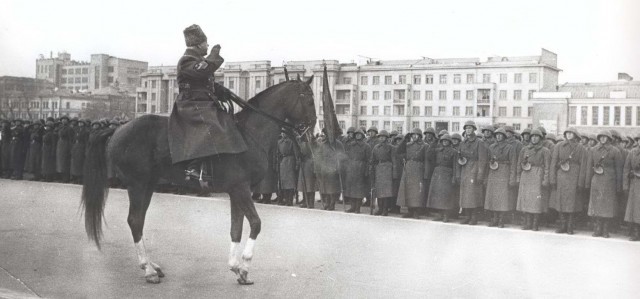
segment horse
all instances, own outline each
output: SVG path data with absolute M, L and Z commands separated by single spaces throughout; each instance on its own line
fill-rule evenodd
M 127 221 L 131 231 L 138 258 L 139 267 L 145 271 L 145 278 L 148 283 L 159 283 L 164 274 L 160 266 L 152 261 L 147 254 L 143 238 L 145 216 L 156 184 L 161 177 L 178 184 L 185 183 L 184 164 L 172 164 L 169 148 L 168 133 L 169 117 L 156 115 L 143 115 L 114 130 L 106 130 L 92 136 L 89 141 L 85 165 L 81 204 L 84 208 L 86 233 L 99 249 L 102 236 L 103 210 L 108 193 L 106 166 L 110 159 L 118 176 L 127 187 L 129 199 L 129 209 Z M 281 126 L 287 125 L 298 130 L 313 128 L 316 121 L 316 115 L 313 94 L 311 87 L 313 76 L 307 80 L 290 80 L 270 87 L 250 99 L 243 110 L 235 114 L 237 125 L 249 149 L 241 154 L 218 154 L 213 164 L 214 186 L 229 195 L 231 212 L 231 244 L 228 261 L 231 271 L 236 274 L 238 283 L 244 285 L 254 283 L 247 278 L 256 240 L 261 228 L 261 221 L 251 198 L 250 186 L 261 180 L 267 168 L 268 158 L 268 144 L 278 137 Z M 242 233 L 244 216 L 249 221 L 250 235 L 241 254 L 242 262 L 238 258 Z

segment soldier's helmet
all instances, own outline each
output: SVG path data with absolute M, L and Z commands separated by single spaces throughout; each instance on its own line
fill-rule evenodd
M 599 140 L 601 136 L 605 136 L 608 137 L 609 141 L 612 141 L 613 139 L 613 138 L 612 134 L 610 130 L 602 130 L 601 132 L 597 134 L 596 139 L 596 140 L 600 141 Z
M 621 137 L 620 133 L 616 130 L 612 129 L 611 131 L 610 129 L 611 137 L 617 139 L 621 139 Z
M 66 115 L 64 115 L 58 118 L 60 119 L 58 120 L 63 121 L 61 120 L 66 119 L 68 122 L 70 120 L 68 116 Z
M 493 126 L 491 125 L 486 125 L 488 126 L 484 126 L 481 128 L 481 132 L 484 133 L 486 132 L 484 131 L 489 131 L 493 133 L 494 133 L 495 130 Z
M 367 131 L 367 132 L 372 131 L 374 131 L 377 135 L 378 131 L 377 127 L 373 126 L 371 126 Z
M 428 134 L 432 134 L 435 138 L 436 136 L 436 132 L 434 128 L 433 127 L 429 127 L 424 130 L 424 135 L 426 136 Z M 414 131 L 421 131 L 417 128 L 415 128 Z M 422 135 L 421 133 L 420 135 Z
M 74 117 L 69 121 L 73 122 L 77 122 L 76 123 L 79 121 L 78 117 Z
M 54 124 L 54 122 L 49 120 L 47 122 L 46 120 L 45 127 L 48 127 L 53 128 Z
M 530 135 L 533 136 L 540 136 L 538 137 L 543 138 L 543 133 L 538 129 L 534 129 L 533 131 L 532 129 Z
M 449 133 L 448 131 L 443 129 L 444 130 L 441 130 L 438 134 L 439 138 L 440 137 L 446 134 L 450 134 Z
M 496 135 L 498 134 L 502 134 L 506 140 L 507 135 L 506 137 L 506 132 L 505 128 L 502 127 L 495 130 L 494 134 Z
M 552 133 L 550 133 L 546 135 L 546 139 L 548 139 L 555 142 L 556 140 L 556 135 Z
M 468 120 L 470 121 L 466 121 L 463 127 L 463 130 L 465 130 L 467 126 L 470 126 L 474 128 L 474 130 L 477 130 L 477 127 L 474 121 L 472 120 Z
M 521 135 L 530 134 L 531 134 L 531 130 L 532 131 L 530 128 L 526 128 L 522 131 Z
M 509 132 L 513 134 L 515 134 L 515 130 L 513 126 L 504 126 L 504 128 L 505 132 Z
M 543 133 L 543 137 L 547 134 L 546 129 L 544 127 L 541 126 L 539 127 L 536 128 L 541 132 L 542 135 Z
M 567 138 L 566 134 L 569 132 L 574 134 L 576 136 L 574 137 L 580 138 L 580 135 L 576 129 L 577 128 L 572 127 L 568 127 L 563 133 L 563 135 L 566 139 Z
M 347 134 L 351 133 L 355 133 L 356 130 L 355 127 L 351 126 L 353 127 L 349 127 L 347 130 Z
M 196 46 L 202 43 L 207 41 L 207 37 L 199 26 L 195 24 L 193 24 L 183 30 L 186 46 L 189 47 Z
M 359 135 L 357 134 L 361 134 L 363 138 L 364 137 L 366 136 L 363 130 L 359 129 L 358 130 L 354 132 L 354 136 Z
M 381 130 L 379 134 L 376 136 L 381 137 L 387 137 L 387 138 L 389 137 L 389 133 L 385 130 Z
M 399 134 L 398 131 L 394 130 L 390 132 L 390 136 L 393 137 L 398 135 Z
M 418 128 L 414 128 L 411 133 L 413 134 L 417 134 L 418 136 L 422 137 L 422 131 Z M 435 134 L 435 130 L 433 133 Z
M 453 139 L 457 139 L 458 141 L 462 141 L 462 137 L 461 135 L 457 133 L 453 133 L 451 136 L 452 141 Z
M 439 142 L 441 143 L 445 140 L 448 140 L 451 144 L 452 139 L 450 135 L 447 133 L 448 134 L 443 134 L 440 138 Z
M 588 138 L 591 140 L 593 140 L 597 141 L 597 139 L 596 134 L 588 134 Z

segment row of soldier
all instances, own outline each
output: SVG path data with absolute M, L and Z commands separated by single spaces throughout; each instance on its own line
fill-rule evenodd
M 269 203 L 273 193 L 277 193 L 277 202 L 282 205 L 292 205 L 294 196 L 303 191 L 303 207 L 313 208 L 315 195 L 318 190 L 324 210 L 333 210 L 340 197 L 351 207 L 345 211 L 359 213 L 362 205 L 377 199 L 378 209 L 374 214 L 387 216 L 390 211 L 399 212 L 399 206 L 406 208 L 405 218 L 417 218 L 426 211 L 437 212 L 436 220 L 448 222 L 452 217 L 463 217 L 462 224 L 477 224 L 481 214 L 489 214 L 489 226 L 504 228 L 506 216 L 516 212 L 522 216 L 522 229 L 538 231 L 543 219 L 557 218 L 557 232 L 573 234 L 578 216 L 590 216 L 595 236 L 608 237 L 613 225 L 616 229 L 629 224 L 629 234 L 634 241 L 640 238 L 640 136 L 622 137 L 616 130 L 604 130 L 598 134 L 582 134 L 570 127 L 559 137 L 546 133 L 544 128 L 526 129 L 520 134 L 509 126 L 499 127 L 489 126 L 479 129 L 472 120 L 464 124 L 462 134 L 415 129 L 404 136 L 371 127 L 367 130 L 351 128 L 332 145 L 323 133 L 307 141 L 308 134 L 298 139 L 299 147 L 285 134 L 274 144 L 270 171 L 262 182 L 254 188 L 254 199 L 262 203 Z
M 32 174 L 31 180 L 42 181 L 52 181 L 82 183 L 83 170 L 88 141 L 91 133 L 101 131 L 108 128 L 114 129 L 125 122 L 117 119 L 93 121 L 86 119 L 70 118 L 66 115 L 56 119 L 50 117 L 45 120 L 38 120 L 34 121 L 17 119 L 9 120 L 0 120 L 2 127 L 0 133 L 0 175 L 5 178 L 10 178 L 16 180 L 22 180 L 25 172 Z M 115 174 L 111 170 L 109 176 L 111 182 L 115 182 Z

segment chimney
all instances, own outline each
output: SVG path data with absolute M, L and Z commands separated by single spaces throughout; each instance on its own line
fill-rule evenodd
M 618 73 L 618 80 L 625 81 L 632 81 L 633 79 L 633 77 L 632 77 L 626 73 Z

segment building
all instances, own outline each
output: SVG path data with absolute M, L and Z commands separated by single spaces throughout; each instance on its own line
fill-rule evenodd
M 333 97 L 339 125 L 345 130 L 348 126 L 365 127 L 375 126 L 382 129 L 406 132 L 414 128 L 424 129 L 431 127 L 459 132 L 465 121 L 474 119 L 479 125 L 496 123 L 512 125 L 518 130 L 533 126 L 532 116 L 533 106 L 531 101 L 533 93 L 541 91 L 555 91 L 558 81 L 557 55 L 542 48 L 540 56 L 508 57 L 490 57 L 483 61 L 478 58 L 458 58 L 379 61 L 369 60 L 366 64 L 340 63 L 336 60 L 290 61 L 285 63 L 289 76 L 293 79 L 299 76 L 303 79 L 315 76 L 312 86 L 316 100 L 316 111 L 322 115 L 322 79 L 323 65 L 327 66 L 330 91 Z M 285 81 L 284 66 L 272 67 L 270 61 L 250 61 L 246 62 L 228 62 L 216 74 L 216 80 L 243 98 L 248 99 L 270 86 Z M 177 93 L 175 67 L 156 67 L 141 75 L 141 86 L 137 90 L 137 115 L 152 113 L 169 114 Z M 320 116 L 318 129 L 324 127 Z
M 633 81 L 633 78 L 625 73 L 619 73 L 618 81 L 594 83 L 568 83 L 558 86 L 557 91 L 549 92 L 538 92 L 534 94 L 534 101 L 533 122 L 535 126 L 544 126 L 548 133 L 562 134 L 567 127 L 576 127 L 579 132 L 597 134 L 603 129 L 615 129 L 623 134 L 636 136 L 640 131 L 640 81 Z
M 77 91 L 95 91 L 110 87 L 116 87 L 133 95 L 136 89 L 140 84 L 140 74 L 146 71 L 148 67 L 147 62 L 133 60 L 114 57 L 106 54 L 92 54 L 89 62 L 71 60 L 71 55 L 67 53 L 63 52 L 54 57 L 51 53 L 49 58 L 45 58 L 42 54 L 36 61 L 36 78 L 46 80 L 54 84 L 54 86 L 60 89 L 67 89 Z
M 27 112 L 29 107 L 28 104 L 24 104 L 27 100 L 36 96 L 41 92 L 54 90 L 53 84 L 45 80 L 36 79 L 27 77 L 2 76 L 0 79 L 0 118 L 14 118 L 15 115 L 21 115 Z

